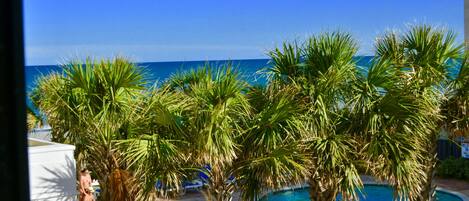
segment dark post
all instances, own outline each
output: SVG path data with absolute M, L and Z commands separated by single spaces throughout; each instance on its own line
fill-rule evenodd
M 22 0 L 1 0 L 0 3 L 0 193 L 2 201 L 25 201 L 29 200 L 29 184 L 27 152 L 27 138 L 25 104 L 24 71 L 23 25 L 22 16 Z

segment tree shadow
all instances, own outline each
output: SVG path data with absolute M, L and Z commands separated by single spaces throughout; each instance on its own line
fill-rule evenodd
M 67 155 L 66 161 L 66 165 L 62 165 L 61 167 L 49 167 L 43 166 L 44 170 L 44 176 L 40 178 L 42 184 L 39 188 L 41 189 L 41 194 L 46 196 L 40 196 L 45 198 L 48 197 L 53 198 L 53 200 L 68 201 L 74 201 L 78 198 L 77 193 L 76 166 L 74 159 L 70 159 Z

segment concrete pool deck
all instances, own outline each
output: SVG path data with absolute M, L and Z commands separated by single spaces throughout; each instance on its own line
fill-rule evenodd
M 438 178 L 434 180 L 437 186 L 438 190 L 440 190 L 452 193 L 457 195 L 464 199 L 464 201 L 469 201 L 469 182 L 467 181 L 452 179 L 448 179 Z

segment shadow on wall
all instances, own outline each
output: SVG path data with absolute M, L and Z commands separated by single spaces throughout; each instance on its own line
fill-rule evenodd
M 52 200 L 69 201 L 73 201 L 78 199 L 77 192 L 76 169 L 76 165 L 74 160 L 69 157 L 66 157 L 66 164 L 60 165 L 61 166 L 54 165 L 50 166 L 44 165 L 43 167 L 44 171 L 44 175 L 40 177 L 41 184 L 39 188 L 43 195 L 48 195 L 46 196 L 42 196 L 41 200 L 44 199 Z

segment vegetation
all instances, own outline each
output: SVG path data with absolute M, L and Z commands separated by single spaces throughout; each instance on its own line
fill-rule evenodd
M 52 74 L 39 80 L 37 87 L 32 94 L 32 99 L 46 116 L 49 124 L 52 128 L 52 140 L 57 142 L 74 144 L 76 148 L 75 156 L 77 160 L 78 170 L 82 167 L 87 167 L 95 172 L 102 188 L 104 200 L 132 200 L 133 195 L 131 187 L 131 172 L 127 171 L 127 164 L 122 159 L 122 154 L 117 148 L 115 141 L 125 139 L 129 135 L 125 128 L 130 119 L 134 104 L 143 89 L 142 75 L 133 64 L 122 58 L 118 58 L 111 60 L 104 60 L 96 62 L 89 59 L 82 65 L 78 60 L 63 66 L 64 74 Z
M 229 65 L 218 67 L 211 67 L 208 63 L 205 67 L 188 72 L 174 75 L 164 84 L 176 92 L 180 92 L 189 103 L 184 114 L 186 121 L 185 132 L 188 136 L 188 144 L 190 151 L 190 157 L 197 167 L 208 167 L 204 170 L 208 175 L 208 190 L 206 194 L 208 200 L 231 200 L 238 181 L 247 182 L 238 187 L 242 192 L 242 197 L 247 200 L 258 199 L 261 192 L 267 188 L 278 188 L 301 180 L 306 173 L 305 168 L 301 165 L 304 161 L 296 140 L 299 136 L 293 127 L 295 116 L 299 114 L 296 103 L 293 98 L 294 91 L 288 89 L 276 90 L 256 87 L 248 88 L 247 84 L 242 80 L 238 71 Z
M 304 151 L 308 154 L 311 164 L 307 166 L 309 174 L 310 196 L 311 200 L 335 200 L 340 191 L 344 199 L 358 199 L 354 189 L 362 186 L 357 167 L 360 162 L 359 157 L 358 143 L 347 129 L 342 129 L 347 122 L 344 118 L 347 109 L 346 102 L 349 97 L 350 87 L 355 77 L 355 65 L 352 57 L 356 54 L 357 46 L 349 34 L 337 32 L 310 37 L 304 46 L 299 46 L 295 44 L 284 44 L 284 50 L 276 49 L 270 53 L 273 63 L 272 68 L 268 69 L 271 74 L 272 83 L 289 86 L 296 86 L 299 90 L 295 98 L 302 103 L 300 119 L 300 131 L 303 136 L 301 140 L 305 147 Z
M 38 107 L 31 106 L 28 106 L 26 110 L 27 114 L 27 125 L 28 131 L 31 131 L 36 128 L 44 126 L 43 125 L 43 120 L 40 114 L 36 111 L 34 110 Z
M 469 179 L 469 160 L 462 158 L 457 158 L 451 157 L 449 158 L 441 161 L 438 166 L 437 171 L 437 175 L 444 178 L 449 178 L 462 179 L 466 180 Z
M 449 81 L 451 83 L 450 71 L 454 65 L 458 63 L 458 59 L 463 59 L 463 45 L 455 44 L 455 35 L 451 32 L 429 26 L 424 25 L 412 27 L 407 33 L 399 35 L 394 33 L 387 33 L 383 38 L 378 40 L 376 47 L 377 51 L 376 54 L 379 59 L 388 61 L 394 66 L 400 69 L 404 87 L 418 99 L 423 100 L 427 100 L 427 108 L 421 111 L 427 115 L 420 116 L 421 120 L 417 121 L 420 125 L 416 128 L 420 146 L 418 162 L 422 167 L 423 179 L 420 183 L 421 189 L 415 188 L 415 193 L 418 193 L 418 200 L 433 200 L 435 187 L 432 183 L 435 167 L 437 162 L 436 155 L 436 150 L 439 128 L 443 126 L 441 116 L 441 105 L 444 100 L 440 87 L 445 87 Z
M 207 65 L 194 70 L 175 74 L 163 83 L 156 83 L 151 88 L 145 81 L 145 74 L 141 68 L 123 58 L 95 61 L 89 59 L 84 62 L 74 61 L 64 65 L 64 74 L 55 73 L 41 78 L 30 97 L 52 128 L 53 141 L 74 144 L 79 168 L 85 166 L 97 173 L 103 193 L 102 200 L 152 200 L 158 197 L 172 197 L 180 193 L 182 183 L 201 173 L 207 174 L 206 200 L 232 201 L 233 192 L 239 191 L 242 200 L 258 200 L 266 191 L 308 182 L 312 201 L 334 201 L 340 193 L 344 200 L 357 200 L 363 185 L 359 174 L 368 174 L 387 182 L 395 188 L 395 199 L 434 200 L 434 186 L 432 182 L 436 164 L 436 142 L 439 129 L 443 127 L 455 132 L 466 132 L 468 128 L 467 113 L 468 66 L 461 45 L 456 45 L 454 33 L 424 25 L 412 27 L 402 35 L 390 31 L 378 39 L 375 46 L 376 56 L 367 69 L 361 69 L 353 58 L 359 48 L 351 35 L 343 32 L 330 32 L 309 37 L 305 42 L 284 43 L 282 47 L 270 51 L 271 65 L 263 71 L 270 79 L 266 86 L 250 86 L 243 78 L 239 71 L 228 63 L 218 66 Z M 457 65 L 461 66 L 457 75 L 450 74 Z
M 453 79 L 450 80 L 446 86 L 446 92 L 445 97 L 447 97 L 443 104 L 442 109 L 442 114 L 446 117 L 443 126 L 450 131 L 455 134 L 461 136 L 468 132 L 469 126 L 469 117 L 468 113 L 469 103 L 469 68 L 468 57 L 467 52 L 462 59 L 459 70 Z
M 436 129 L 439 118 L 439 96 L 432 87 L 440 83 L 432 83 L 426 79 L 434 79 L 433 69 L 426 71 L 419 68 L 421 64 L 410 63 L 415 59 L 433 62 L 434 58 L 430 55 L 425 58 L 418 58 L 420 50 L 413 48 L 414 44 L 408 42 L 403 45 L 388 41 L 399 41 L 394 34 L 377 43 L 377 56 L 366 73 L 359 73 L 353 58 L 357 50 L 356 45 L 350 35 L 339 32 L 333 32 L 311 37 L 305 45 L 285 44 L 283 50 L 276 49 L 270 53 L 274 63 L 269 71 L 274 82 L 289 85 L 297 85 L 300 89 L 298 96 L 305 104 L 302 131 L 306 134 L 303 142 L 310 146 L 306 151 L 312 154 L 309 179 L 311 200 L 334 200 L 340 192 L 344 199 L 357 200 L 357 194 L 355 189 L 363 186 L 358 174 L 360 170 L 388 182 L 395 187 L 397 197 L 407 197 L 411 200 L 425 200 L 421 186 L 426 186 L 427 179 L 431 180 L 425 169 L 428 165 L 434 165 L 435 152 L 430 152 L 431 156 L 425 156 L 436 140 Z M 421 36 L 422 31 L 428 34 L 440 34 L 425 27 L 416 27 L 408 34 Z M 423 42 L 440 42 L 438 38 Z M 447 62 L 446 57 L 435 62 Z M 399 50 L 411 52 L 385 52 Z M 388 43 L 399 47 L 387 47 Z M 428 81 L 423 87 L 421 81 Z M 444 68 L 441 63 L 437 68 Z M 403 56 L 390 57 L 401 54 Z M 440 52 L 435 54 L 446 55 Z M 433 67 L 433 63 L 427 68 Z

